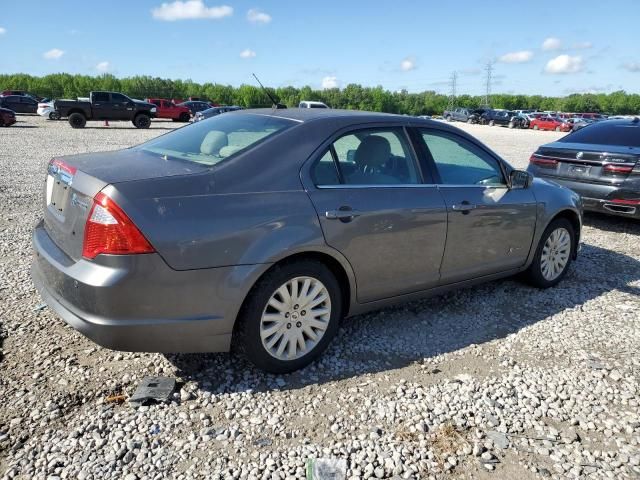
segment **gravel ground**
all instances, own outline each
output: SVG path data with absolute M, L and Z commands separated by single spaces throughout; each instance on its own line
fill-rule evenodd
M 640 329 L 637 322 L 640 315 L 640 223 L 601 216 L 586 216 L 583 251 L 565 280 L 558 287 L 542 292 L 512 280 L 504 280 L 348 320 L 321 361 L 304 370 L 288 376 L 271 376 L 251 368 L 244 360 L 228 354 L 172 355 L 121 353 L 99 348 L 59 320 L 42 302 L 31 283 L 28 273 L 31 255 L 30 232 L 40 213 L 40 194 L 46 162 L 54 155 L 122 148 L 175 128 L 172 122 L 157 122 L 148 130 L 129 129 L 129 123 L 74 131 L 64 122 L 50 122 L 34 116 L 20 116 L 17 126 L 0 130 L 0 292 L 0 474 L 4 478 L 72 479 L 251 478 L 279 479 L 304 478 L 308 458 L 345 458 L 348 478 L 638 478 L 640 474 Z M 461 125 L 517 166 L 523 167 L 536 146 L 559 137 L 556 133 Z M 105 397 L 117 393 L 132 394 L 138 381 L 147 374 L 177 377 L 180 387 L 169 404 L 134 408 L 126 403 L 108 403 Z

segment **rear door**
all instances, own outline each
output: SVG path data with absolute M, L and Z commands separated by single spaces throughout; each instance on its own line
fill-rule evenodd
M 313 161 L 308 174 L 308 192 L 317 211 L 327 244 L 339 251 L 347 258 L 355 273 L 357 284 L 357 301 L 363 303 L 426 289 L 438 285 L 440 264 L 444 250 L 446 231 L 446 211 L 443 199 L 435 185 L 425 183 L 404 127 L 390 126 L 350 130 L 341 134 Z
M 506 176 L 500 160 L 480 145 L 454 133 L 428 128 L 419 130 L 419 137 L 422 141 L 427 163 L 433 170 L 433 174 L 446 204 L 448 221 L 446 245 L 441 271 L 441 284 L 448 284 L 517 268 L 524 265 L 531 247 L 536 220 L 536 202 L 532 189 L 510 189 L 507 185 Z

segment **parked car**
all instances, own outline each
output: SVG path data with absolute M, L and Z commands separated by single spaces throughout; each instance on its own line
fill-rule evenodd
M 0 107 L 0 127 L 7 127 L 13 125 L 16 121 L 16 117 L 15 112 L 9 109 Z
M 194 101 L 190 100 L 178 104 L 178 106 L 188 108 L 192 116 L 195 116 L 196 113 L 210 108 L 213 106 L 207 102 L 201 101 Z
M 543 115 L 535 118 L 529 123 L 529 128 L 536 130 L 554 130 L 558 132 L 567 132 L 572 129 L 572 125 L 562 120 L 557 118 L 550 115 Z
M 22 95 L 9 95 L 7 96 L 0 96 L 0 107 L 9 109 L 16 113 L 21 113 L 34 114 L 37 112 L 38 102 L 30 96 Z
M 585 119 L 589 119 L 595 121 L 605 120 L 607 117 L 601 114 L 597 113 L 583 113 L 578 115 L 581 118 Z
M 0 96 L 27 96 L 37 101 L 40 101 L 42 97 L 39 97 L 35 95 L 22 90 L 5 90 L 1 92 L 0 91 Z
M 480 113 L 475 109 L 465 108 L 460 107 L 449 110 L 445 110 L 443 114 L 443 118 L 448 121 L 457 121 L 469 123 L 477 123 L 480 117 Z
M 300 108 L 329 108 L 325 103 L 318 101 L 301 101 L 298 106 Z
M 232 111 L 242 110 L 244 107 L 236 106 L 220 106 L 218 107 L 213 107 L 196 113 L 193 119 L 195 122 L 199 121 L 224 113 Z
M 481 116 L 481 123 L 491 126 L 498 125 L 503 126 L 507 126 L 510 128 L 521 128 L 523 123 L 524 123 L 522 119 L 516 112 L 503 110 L 486 110 Z
M 177 105 L 171 100 L 159 98 L 147 98 L 145 101 L 156 106 L 156 118 L 169 118 L 174 121 L 187 122 L 191 119 L 191 111 L 185 106 L 181 106 Z
M 543 289 L 559 283 L 577 254 L 581 228 L 581 203 L 576 193 L 515 169 L 473 137 L 442 122 L 386 114 L 325 109 L 257 109 L 215 116 L 125 150 L 60 157 L 50 161 L 43 197 L 44 219 L 34 229 L 33 279 L 45 302 L 72 326 L 101 345 L 118 350 L 169 352 L 227 351 L 233 344 L 260 368 L 273 372 L 289 372 L 307 365 L 327 347 L 342 317 L 522 272 L 532 284 Z
M 565 122 L 569 124 L 571 127 L 571 131 L 576 131 L 589 125 L 595 122 L 594 121 L 594 120 L 577 117 L 573 117 L 573 118 L 566 119 Z
M 58 120 L 61 118 L 59 114 L 55 109 L 53 103 L 54 105 L 54 100 L 52 99 L 45 98 L 38 102 L 37 114 L 41 116 L 45 117 L 51 120 Z
M 631 120 L 609 120 L 605 122 L 594 122 L 588 128 L 584 128 L 570 134 L 555 142 L 541 146 L 531 157 L 528 171 L 538 177 L 548 179 L 572 189 L 581 195 L 585 209 L 640 219 L 640 119 L 636 118 Z
M 122 93 L 112 92 L 97 92 L 90 92 L 89 101 L 81 100 L 55 100 L 54 109 L 63 117 L 68 117 L 69 124 L 74 128 L 84 128 L 88 120 L 118 120 L 131 121 L 136 128 L 148 128 L 158 109 L 154 104 L 132 99 Z

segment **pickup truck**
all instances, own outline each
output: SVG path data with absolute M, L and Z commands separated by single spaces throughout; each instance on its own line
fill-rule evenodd
M 136 128 L 148 128 L 151 122 L 151 118 L 155 117 L 157 107 L 152 104 L 132 99 L 121 93 L 111 92 L 91 92 L 89 99 L 65 100 L 55 100 L 54 109 L 62 117 L 68 117 L 69 124 L 74 128 L 84 128 L 88 120 L 120 120 L 131 121 Z
M 147 98 L 145 101 L 156 106 L 157 107 L 156 118 L 169 118 L 176 122 L 188 122 L 191 117 L 191 111 L 186 107 L 177 105 L 171 100 L 160 98 Z
M 482 114 L 488 109 L 484 108 L 464 108 L 460 107 L 449 110 L 444 110 L 443 117 L 448 121 L 459 121 L 469 123 L 478 123 Z
M 497 125 L 506 126 L 510 128 L 523 128 L 525 123 L 525 118 L 512 111 L 500 110 L 488 110 L 481 115 L 481 123 L 491 126 Z

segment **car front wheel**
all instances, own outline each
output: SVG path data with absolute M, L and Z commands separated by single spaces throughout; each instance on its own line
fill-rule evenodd
M 559 218 L 551 222 L 545 230 L 542 236 L 531 265 L 526 272 L 526 276 L 529 283 L 539 288 L 548 288 L 553 286 L 560 282 L 567 272 L 575 250 L 576 234 L 572 225 L 569 221 L 563 218 Z
M 140 129 L 149 128 L 150 124 L 151 124 L 151 120 L 149 116 L 145 114 L 139 114 L 134 118 L 133 123 L 135 127 Z
M 337 330 L 342 313 L 342 305 L 339 285 L 335 277 L 328 268 L 321 263 L 314 260 L 305 260 L 277 266 L 263 277 L 252 290 L 240 314 L 238 328 L 234 336 L 234 345 L 257 367 L 273 373 L 287 373 L 303 368 L 319 356 L 327 347 Z

